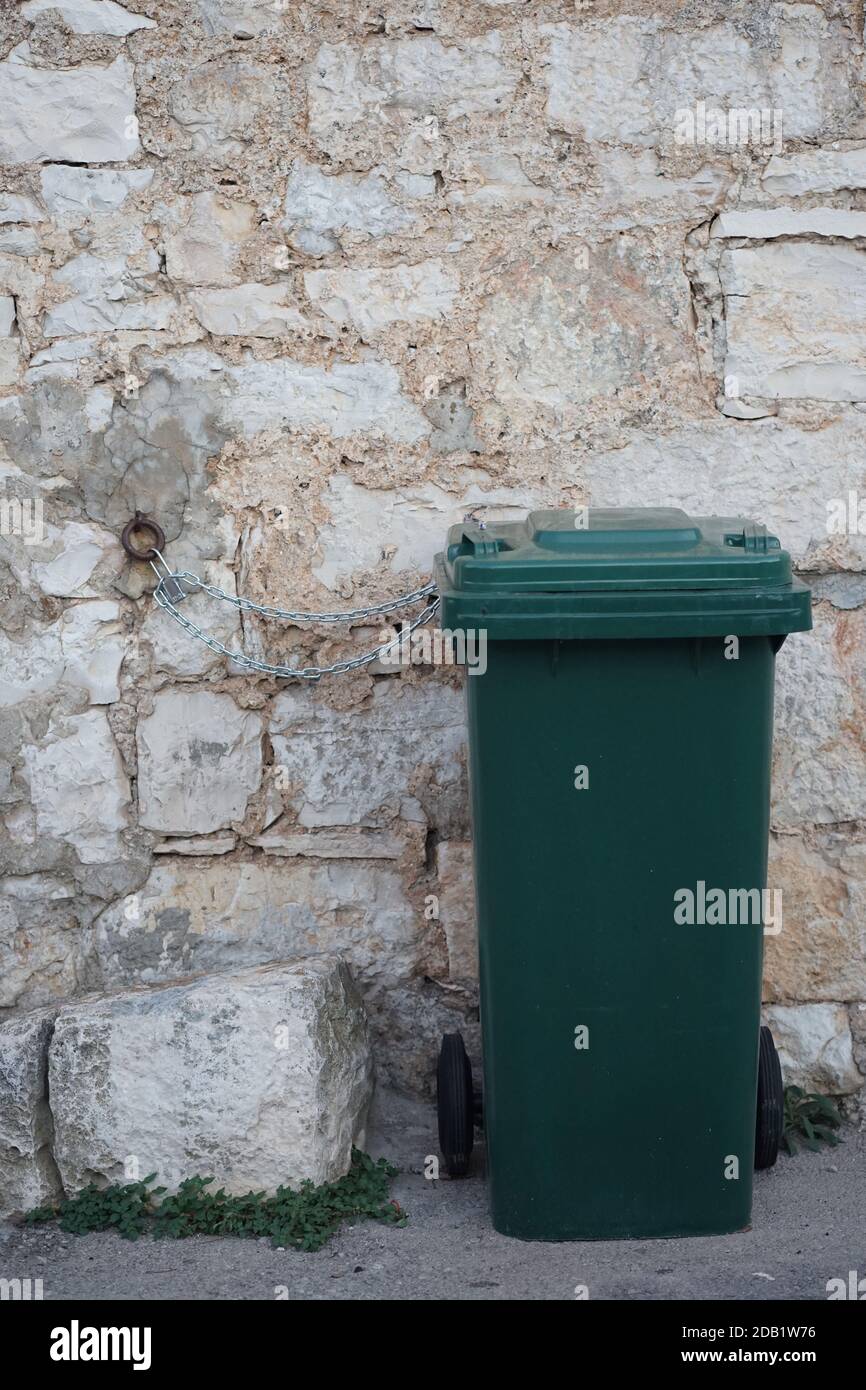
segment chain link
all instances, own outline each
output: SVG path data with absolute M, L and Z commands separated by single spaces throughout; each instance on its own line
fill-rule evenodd
M 243 612 L 257 613 L 264 617 L 285 619 L 294 622 L 330 623 L 363 620 L 383 615 L 426 598 L 437 591 L 433 581 L 401 597 L 364 608 L 329 613 L 297 612 L 262 604 L 230 594 L 216 586 L 206 584 L 197 576 L 187 571 L 172 572 L 158 549 L 157 555 L 166 572 L 161 574 L 154 562 L 150 562 L 158 581 L 154 593 L 155 602 L 192 636 L 205 644 L 209 649 L 246 669 L 281 677 L 317 681 L 322 675 L 348 672 L 369 664 L 400 644 L 439 610 L 439 598 L 428 604 L 399 636 L 361 655 L 320 667 L 293 668 L 286 665 L 265 662 L 230 649 L 203 630 L 179 611 L 176 604 L 189 596 L 185 584 Z M 169 591 L 169 585 L 173 586 L 173 595 Z

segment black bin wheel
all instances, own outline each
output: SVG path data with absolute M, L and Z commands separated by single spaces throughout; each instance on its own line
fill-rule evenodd
M 776 1162 L 783 1133 L 784 1115 L 784 1093 L 780 1062 L 770 1029 L 762 1025 L 760 1029 L 754 1168 L 758 1170 L 772 1167 Z
M 468 1170 L 474 1142 L 474 1119 L 475 1105 L 471 1065 L 460 1033 L 444 1034 L 439 1055 L 437 1075 L 437 1101 L 439 1140 L 440 1149 L 448 1174 L 454 1178 L 465 1176 Z

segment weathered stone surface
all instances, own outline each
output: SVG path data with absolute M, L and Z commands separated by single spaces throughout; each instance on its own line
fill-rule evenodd
M 794 1006 L 773 1005 L 765 1009 L 765 1019 L 772 1032 L 780 1057 L 784 1082 L 824 1094 L 841 1095 L 856 1092 L 864 1082 L 854 1063 L 847 1008 L 832 1004 L 803 1004 Z
M 503 519 L 522 519 L 538 494 L 518 482 L 513 486 L 491 486 L 492 479 L 483 469 L 462 468 L 458 492 L 449 492 L 433 483 L 416 484 L 401 491 L 368 488 L 341 474 L 331 478 L 325 497 L 330 519 L 319 526 L 318 540 L 321 557 L 313 573 L 331 589 L 351 573 L 374 567 L 386 551 L 393 571 L 414 570 L 421 574 L 429 572 L 430 556 L 435 553 L 451 520 L 477 506 L 492 506 Z M 355 525 L 348 529 L 343 519 L 352 515 Z
M 16 642 L 6 636 L 6 632 L 0 632 L 0 705 L 16 705 L 33 695 L 52 688 L 57 679 L 57 667 L 60 660 L 60 635 L 53 627 L 36 637 L 32 633 L 25 642 Z
M 234 38 L 249 39 L 271 31 L 279 24 L 282 12 L 279 5 L 275 5 L 274 0 L 195 0 L 195 6 L 201 17 L 207 35 L 229 34 Z
M 806 431 L 783 419 L 764 419 L 749 426 L 747 449 L 740 424 L 726 421 L 703 421 L 663 433 L 643 428 L 624 447 L 594 453 L 585 470 L 592 506 L 628 506 L 639 495 L 645 505 L 676 505 L 696 515 L 746 516 L 760 519 L 779 536 L 800 570 L 866 570 L 866 533 L 831 534 L 828 529 L 830 501 L 847 499 L 850 492 L 866 497 L 866 417 L 856 412 L 828 419 L 819 430 Z
M 86 363 L 99 356 L 97 339 L 87 337 L 73 340 L 55 340 L 47 347 L 32 355 L 25 380 L 29 387 L 52 378 L 66 377 L 76 381 L 82 370 L 81 363 Z
M 0 336 L 5 337 L 11 333 L 13 325 L 15 321 L 15 302 L 13 296 L 0 296 Z
M 47 595 L 69 598 L 89 598 L 98 596 L 91 582 L 99 566 L 108 558 L 113 558 L 118 548 L 116 538 L 87 523 L 71 521 L 55 532 L 52 527 L 47 528 L 47 545 L 40 546 L 36 552 L 40 558 L 32 564 L 32 574 L 41 591 Z
M 38 256 L 42 241 L 36 228 L 44 219 L 44 214 L 38 203 L 25 193 L 0 193 L 0 256 Z M 8 274 L 7 287 L 21 293 L 25 281 L 13 274 Z
M 857 401 L 866 399 L 866 360 L 860 327 L 866 305 L 866 252 L 853 247 L 802 242 L 784 242 L 724 251 L 720 271 L 726 307 L 728 348 L 724 376 L 736 380 L 740 394 L 777 398 L 803 398 L 833 401 Z
M 866 575 L 842 573 L 816 576 L 811 576 L 809 581 L 813 596 L 813 602 L 828 601 L 833 607 L 843 611 L 857 608 L 866 603 Z
M 342 147 L 345 132 L 385 110 L 404 121 L 430 112 L 452 121 L 468 114 L 504 110 L 518 83 L 517 69 L 502 58 L 501 36 L 496 30 L 453 44 L 443 44 L 438 38 L 426 35 L 389 42 L 374 39 L 361 46 L 348 43 L 322 45 L 311 65 L 308 86 L 310 129 L 320 148 L 334 153 Z
M 261 782 L 261 721 L 256 714 L 239 710 L 230 696 L 206 691 L 185 691 L 178 689 L 157 693 L 152 713 L 138 723 L 139 817 L 141 824 L 166 834 L 196 834 L 227 828 L 244 817 L 249 798 Z
M 154 278 L 158 269 L 158 257 L 151 249 L 142 274 L 133 271 L 129 260 L 124 256 L 98 257 L 84 254 L 68 262 L 54 274 L 53 284 L 72 294 L 46 313 L 43 327 L 44 337 L 53 338 L 81 334 L 134 329 L 164 330 L 168 327 L 176 306 L 173 296 L 156 292 Z
M 866 845 L 841 831 L 829 830 L 801 835 L 788 834 L 772 836 L 768 882 L 782 892 L 782 932 L 765 938 L 764 997 L 771 1002 L 827 1001 L 866 998 Z
M 88 934 L 83 972 L 91 987 L 106 988 L 164 981 L 197 973 L 231 971 L 273 960 L 336 953 L 346 957 L 368 1000 L 380 1001 L 387 1008 L 391 990 L 414 975 L 423 956 L 424 919 L 409 901 L 400 873 L 391 864 L 261 858 L 249 863 L 219 858 L 198 865 L 158 862 L 139 893 L 102 911 Z M 387 1017 L 388 1027 L 394 1023 L 394 1010 Z
M 552 410 L 562 412 L 604 396 L 615 396 L 636 384 L 682 371 L 688 318 L 688 288 L 679 263 L 655 264 L 652 279 L 647 277 L 646 248 L 639 239 L 622 236 L 614 243 L 605 243 L 594 250 L 590 275 L 580 257 L 549 251 L 535 263 L 521 259 L 483 309 L 478 324 L 479 367 L 497 399 L 513 412 Z
M 88 512 L 117 532 L 137 510 L 158 517 L 168 537 L 184 540 L 187 560 L 197 555 L 224 560 L 233 553 L 233 527 L 224 525 L 206 491 L 208 458 L 218 452 L 227 437 L 216 419 L 223 382 L 223 362 L 215 355 L 193 352 L 142 357 L 134 374 L 135 388 L 131 395 L 115 399 L 104 432 L 104 448 L 97 453 L 97 466 L 82 469 L 81 484 Z M 185 525 L 189 516 L 195 517 L 195 528 Z
M 88 603 L 76 603 L 66 608 L 59 624 L 60 649 L 65 664 L 64 679 L 87 690 L 91 704 L 110 704 L 120 698 L 119 675 L 126 648 L 122 626 L 120 605 L 112 600 Z
M 535 184 L 527 177 L 517 155 L 503 151 L 494 153 L 480 153 L 470 157 L 453 171 L 466 185 L 449 192 L 448 205 L 456 209 L 466 208 L 488 210 L 530 205 L 543 205 L 554 200 L 553 190 Z
M 412 266 L 400 265 L 389 269 L 313 271 L 307 272 L 304 278 L 306 292 L 312 303 L 334 322 L 353 326 L 363 338 L 371 338 L 393 323 L 442 319 L 452 307 L 459 288 L 457 278 L 441 262 L 435 260 Z
M 172 837 L 154 846 L 154 854 L 177 854 L 195 856 L 219 855 L 231 852 L 237 846 L 237 837 L 232 834 L 188 838 Z
M 465 382 L 459 381 L 446 384 L 425 404 L 425 414 L 434 426 L 430 439 L 430 448 L 437 453 L 446 454 L 457 451 L 484 452 L 474 429 L 474 410 L 467 404 Z
M 216 669 L 226 669 L 226 659 L 200 642 L 191 641 L 188 633 L 161 609 L 154 605 L 147 612 L 141 631 L 142 638 L 152 650 L 155 669 L 174 677 L 194 678 L 202 676 Z M 182 611 L 185 618 L 197 624 L 231 651 L 238 651 L 243 647 L 238 609 L 226 604 L 218 604 L 200 591 L 193 591 L 183 600 Z M 202 580 L 232 593 L 235 589 L 235 576 L 228 566 L 206 561 L 198 567 Z
M 210 192 L 195 194 L 176 210 L 177 229 L 170 231 L 165 240 L 166 267 L 169 277 L 178 284 L 226 286 L 240 283 L 240 277 L 235 271 L 238 254 L 244 242 L 253 235 L 255 228 L 255 209 L 252 204 L 226 198 Z
M 10 1017 L 0 1022 L 0 1218 L 21 1214 L 53 1200 L 61 1194 L 60 1180 L 52 1155 L 53 1126 L 48 1101 L 48 1046 L 53 1031 L 56 1009 L 45 1009 Z
M 139 149 L 132 67 L 126 58 L 120 55 L 108 66 L 83 65 L 69 69 L 38 68 L 20 60 L 0 62 L 0 162 L 14 164 L 50 160 L 67 160 L 74 163 L 125 161 L 135 156 Z
M 70 605 L 57 622 L 37 633 L 31 633 L 26 642 L 12 640 L 0 631 L 0 706 L 14 705 L 66 682 L 86 690 L 91 704 L 107 704 L 119 699 L 118 675 L 124 654 L 124 643 L 119 622 L 120 610 L 118 603 L 94 601 Z
M 41 1006 L 68 998 L 78 990 L 81 940 L 80 923 L 75 911 L 75 888 L 71 882 L 52 877 L 43 867 L 43 872 L 18 874 L 0 881 L 0 1008 Z M 16 826 L 14 813 L 3 818 L 9 841 L 38 865 L 38 850 L 46 846 L 39 840 L 35 824 Z
M 866 213 L 825 207 L 805 209 L 784 208 L 739 210 L 723 213 L 713 221 L 710 233 L 713 238 L 772 239 L 782 236 L 802 236 L 806 235 L 852 239 L 866 237 Z
M 112 0 L 29 0 L 20 7 L 25 18 L 33 20 L 47 10 L 59 10 L 65 25 L 75 33 L 86 34 L 105 34 L 118 37 L 123 37 L 140 29 L 156 27 L 156 21 L 127 10 Z
M 33 227 L 15 226 L 1 226 L 0 231 L 0 253 L 23 257 L 37 256 L 41 247 L 40 239 Z
M 280 70 L 238 58 L 215 58 L 182 74 L 172 90 L 169 106 L 172 117 L 185 136 L 188 147 L 194 153 L 220 163 L 239 156 L 253 140 L 268 108 L 276 102 L 282 86 Z
M 548 89 L 547 114 L 549 122 L 560 128 L 583 135 L 587 139 L 622 144 L 653 144 L 656 126 L 648 80 L 643 71 L 649 42 L 656 32 L 656 23 L 630 16 L 577 28 L 564 24 L 545 26 L 541 33 L 549 38 L 548 65 L 545 76 Z
M 251 363 L 226 371 L 232 391 L 222 405 L 221 418 L 227 428 L 250 438 L 261 430 L 283 426 L 299 429 L 321 426 L 337 437 L 345 437 L 363 431 L 373 431 L 398 442 L 413 443 L 430 432 L 430 425 L 419 408 L 404 395 L 398 374 L 390 364 L 373 360 L 354 363 L 337 362 L 330 370 L 285 359 Z
M 770 159 L 761 177 L 762 186 L 769 193 L 783 195 L 832 192 L 841 189 L 853 189 L 866 187 L 866 147 L 841 150 L 825 149 L 801 151 L 791 156 L 777 155 Z
M 4 192 L 0 194 L 0 224 L 17 223 L 38 223 L 44 221 L 44 214 L 35 201 L 27 195 Z
M 229 976 L 216 976 L 184 984 L 125 994 L 62 1009 L 57 1017 L 49 1058 L 49 1081 L 55 1127 L 55 1157 L 66 1191 L 77 1191 L 95 1176 L 114 1182 L 156 1171 L 160 1183 L 174 1190 L 185 1177 L 206 1173 L 232 1193 L 330 1181 L 348 1171 L 353 1143 L 362 1142 L 372 1088 L 372 1068 L 364 1011 L 345 966 L 333 957 L 300 963 L 286 962 Z
M 289 233 L 293 244 L 309 255 L 320 257 L 340 248 L 342 233 L 354 233 L 359 239 L 378 238 L 404 230 L 414 222 L 413 215 L 393 201 L 383 172 L 376 169 L 365 175 L 349 174 L 334 175 L 326 173 L 318 167 L 299 160 L 294 164 L 286 188 L 283 225 Z
M 439 915 L 446 937 L 450 979 L 455 980 L 478 980 L 477 942 L 472 845 L 470 841 L 444 841 L 437 848 L 438 905 Z
M 359 830 L 328 832 L 274 828 L 266 833 L 249 839 L 248 844 L 279 857 L 325 859 L 399 859 L 406 849 L 406 840 L 397 834 L 386 831 Z
M 128 825 L 129 786 L 104 710 L 95 708 L 81 714 L 52 720 L 44 739 L 25 748 L 24 755 L 39 834 L 61 840 L 74 847 L 82 864 L 108 863 L 122 854 L 118 833 Z
M 189 299 L 196 317 L 208 332 L 224 336 L 246 336 L 276 338 L 308 330 L 308 321 L 293 302 L 293 292 L 289 285 L 244 284 L 233 288 L 196 291 L 190 294 Z
M 21 357 L 19 346 L 14 337 L 8 337 L 0 340 L 0 385 L 5 387 L 17 384 L 20 375 Z
M 464 778 L 463 752 L 465 741 L 463 702 L 459 691 L 443 686 L 402 686 L 401 681 L 375 685 L 366 707 L 338 711 L 316 700 L 304 689 L 288 688 L 273 702 L 270 730 L 275 762 L 283 771 L 288 805 L 295 811 L 299 825 L 310 828 L 355 825 L 384 828 L 400 814 L 401 804 L 410 795 L 429 805 L 432 822 L 440 826 L 461 821 Z M 383 735 L 388 747 L 388 757 L 382 757 Z
M 866 748 L 862 713 L 866 699 L 866 609 L 838 610 L 823 602 L 814 608 L 815 629 L 810 633 L 789 636 L 777 660 L 773 825 L 785 829 L 815 823 L 819 825 L 866 819 Z
M 248 862 L 213 855 L 192 869 L 166 857 L 155 866 L 145 886 L 125 903 L 114 904 L 101 914 L 88 937 L 87 972 L 92 984 L 109 986 L 166 979 L 216 969 L 222 960 L 230 969 L 284 957 L 333 950 L 345 955 L 368 985 L 396 978 L 402 968 L 411 970 L 417 948 L 417 933 L 399 876 L 390 864 L 320 863 L 301 857 L 280 858 L 267 855 Z M 353 897 L 352 882 L 364 884 L 365 901 Z
M 813 136 L 847 115 L 848 103 L 844 71 L 845 33 L 811 5 L 785 5 L 768 12 L 766 33 L 757 44 L 732 23 L 712 23 L 698 31 L 668 27 L 661 16 L 623 16 L 541 26 L 541 36 L 550 42 L 543 76 L 548 90 L 547 115 L 550 126 L 580 135 L 588 141 L 639 146 L 673 145 L 676 110 L 693 108 L 698 100 L 721 109 L 781 109 L 785 138 Z
M 597 146 L 597 165 L 600 184 L 593 201 L 593 227 L 613 230 L 661 225 L 673 220 L 697 223 L 718 208 L 733 180 L 732 172 L 725 167 L 724 155 L 714 152 L 697 172 L 681 178 L 672 177 L 665 162 L 654 149 L 634 147 Z
M 48 165 L 39 172 L 42 197 L 47 209 L 54 218 L 80 221 L 92 216 L 116 212 L 130 195 L 147 189 L 153 180 L 153 170 L 148 168 L 123 170 L 81 168 L 65 165 Z

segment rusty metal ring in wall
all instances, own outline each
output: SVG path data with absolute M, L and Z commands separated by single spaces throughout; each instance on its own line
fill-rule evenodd
M 127 555 L 133 560 L 148 562 L 157 558 L 157 553 L 165 548 L 165 536 L 161 527 L 154 521 L 144 516 L 137 510 L 135 515 L 125 526 L 121 534 L 121 543 Z M 137 532 L 148 533 L 152 539 L 152 545 L 146 549 L 142 550 L 137 549 L 132 543 L 132 535 Z

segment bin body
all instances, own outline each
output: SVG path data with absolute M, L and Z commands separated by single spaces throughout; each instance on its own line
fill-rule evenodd
M 464 590 L 449 550 L 466 544 L 459 527 L 441 567 L 444 628 L 458 627 L 475 609 L 478 629 L 487 624 L 486 672 L 467 678 L 488 1175 L 494 1225 L 506 1235 L 549 1240 L 699 1235 L 741 1230 L 750 1221 L 763 941 L 774 900 L 754 897 L 766 887 L 775 651 L 784 634 L 739 628 L 808 626 L 808 596 L 775 551 L 787 586 L 763 583 L 763 597 L 747 613 L 738 571 L 735 587 L 679 589 L 667 573 L 668 588 L 539 588 L 549 567 L 564 585 L 569 554 L 576 583 L 597 584 L 624 569 L 631 585 L 643 527 L 644 573 L 659 552 L 666 572 L 689 544 L 665 541 L 664 531 L 705 533 L 681 513 L 589 513 L 602 539 L 554 538 L 549 566 L 539 535 L 557 514 L 536 513 L 526 524 L 537 563 L 507 588 L 521 533 L 501 527 L 512 550 L 494 550 L 490 531 L 469 541 L 480 549 Z M 694 633 L 676 633 L 684 607 Z

